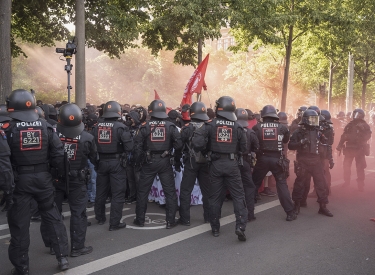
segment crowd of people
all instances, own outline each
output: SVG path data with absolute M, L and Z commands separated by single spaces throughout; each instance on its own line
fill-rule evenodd
M 104 225 L 106 221 L 105 204 L 110 201 L 109 232 L 127 228 L 122 219 L 123 203 L 136 204 L 133 224 L 144 228 L 149 196 L 155 177 L 159 177 L 166 199 L 165 209 L 166 230 L 178 225 L 190 226 L 191 194 L 197 179 L 203 196 L 203 223 L 210 223 L 213 237 L 219 237 L 220 231 L 221 207 L 227 198 L 232 199 L 236 219 L 234 231 L 239 241 L 246 241 L 245 231 L 247 223 L 255 220 L 254 205 L 261 199 L 261 195 L 276 196 L 267 185 L 267 179 L 271 174 L 276 184 L 277 195 L 286 214 L 286 221 L 293 221 L 307 204 L 312 177 L 315 190 L 310 194 L 316 197 L 319 205 L 318 213 L 330 217 L 334 216 L 327 207 L 331 184 L 330 170 L 335 166 L 335 155 L 344 153 L 344 187 L 350 185 L 352 161 L 356 161 L 358 191 L 364 191 L 366 156 L 370 154 L 371 127 L 375 126 L 375 114 L 371 114 L 370 123 L 366 122 L 365 111 L 356 108 L 348 117 L 342 111 L 334 119 L 328 110 L 321 110 L 316 106 L 301 106 L 293 119 L 284 112 L 279 112 L 273 105 L 265 105 L 259 113 L 237 107 L 233 98 L 226 96 L 218 98 L 214 109 L 207 108 L 203 102 L 196 102 L 168 111 L 163 100 L 153 100 L 147 109 L 139 105 L 121 105 L 115 101 L 110 101 L 98 107 L 88 104 L 82 111 L 77 105 L 66 102 L 51 105 L 36 101 L 34 94 L 19 88 L 11 93 L 6 104 L 0 105 L 0 164 L 1 170 L 0 183 L 11 236 L 9 248 L 9 258 L 14 267 L 11 274 L 29 274 L 29 227 L 30 219 L 41 221 L 40 228 L 44 244 L 57 259 L 59 268 L 63 271 L 69 268 L 68 256 L 75 257 L 92 253 L 93 247 L 86 245 L 86 232 L 91 223 L 87 221 L 86 208 L 93 207 L 98 225 Z M 70 206 L 70 249 L 62 214 L 62 206 L 64 202 Z M 293 157 L 296 177 L 291 194 L 286 181 L 291 171 L 290 161 Z M 179 199 L 175 187 L 174 171 L 183 171 Z M 297 153 L 288 158 L 288 151 Z

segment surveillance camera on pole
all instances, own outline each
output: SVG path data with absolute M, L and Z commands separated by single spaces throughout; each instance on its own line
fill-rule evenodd
M 72 86 L 70 84 L 70 79 L 71 71 L 73 66 L 71 63 L 71 61 L 73 54 L 76 54 L 77 45 L 74 43 L 74 38 L 73 41 L 68 41 L 67 45 L 66 43 L 66 48 L 56 48 L 56 53 L 60 53 L 64 56 L 67 63 L 64 68 L 67 73 L 67 79 L 68 83 L 67 87 L 68 93 L 68 103 L 71 103 L 70 91 L 72 88 Z M 61 57 L 60 60 L 62 60 Z

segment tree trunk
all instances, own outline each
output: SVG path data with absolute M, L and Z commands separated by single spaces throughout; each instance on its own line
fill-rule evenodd
M 292 49 L 293 31 L 293 25 L 289 26 L 289 32 L 288 43 L 286 49 L 285 64 L 284 75 L 282 92 L 281 105 L 281 111 L 285 112 L 286 110 L 287 88 L 288 90 L 288 80 L 290 64 L 291 54 Z
M 331 112 L 332 104 L 332 94 L 333 80 L 334 66 L 332 61 L 330 61 L 329 79 L 329 83 L 328 98 L 328 106 L 327 108 L 329 112 Z
M 78 43 L 77 47 L 76 60 L 75 85 L 76 85 L 75 94 L 75 103 L 81 108 L 86 108 L 86 85 L 85 62 L 85 9 L 84 5 L 85 1 L 83 0 L 76 0 L 76 38 Z
M 198 42 L 198 66 L 202 61 L 202 50 L 203 46 L 202 39 L 199 39 Z M 197 101 L 201 101 L 201 94 L 199 94 L 201 93 L 197 94 Z
M 368 71 L 369 62 L 367 56 L 365 60 L 365 65 L 363 74 L 362 87 L 361 106 L 361 107 L 364 111 L 366 107 L 366 91 L 367 87 Z
M 11 93 L 12 89 L 12 84 L 11 61 L 11 44 L 10 40 L 11 24 L 11 8 L 12 0 L 0 0 L 0 45 L 1 43 L 0 50 L 0 104 L 5 103 L 6 96 Z

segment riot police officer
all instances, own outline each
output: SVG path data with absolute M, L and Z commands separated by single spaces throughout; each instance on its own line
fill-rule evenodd
M 215 110 L 216 118 L 206 123 L 206 134 L 197 136 L 192 139 L 193 148 L 197 151 L 208 150 L 211 162 L 210 167 L 210 177 L 209 200 L 210 210 L 209 217 L 213 236 L 218 237 L 220 233 L 220 221 L 222 200 L 223 192 L 228 188 L 232 197 L 236 219 L 235 233 L 240 241 L 246 241 L 245 229 L 248 217 L 248 212 L 246 205 L 245 196 L 239 166 L 239 158 L 247 149 L 246 135 L 242 127 L 237 121 L 235 114 L 236 106 L 234 100 L 228 96 L 224 96 L 217 99 Z
M 38 115 L 35 111 L 35 97 L 29 92 L 25 90 L 19 89 L 13 91 L 7 100 L 7 105 L 9 116 L 13 119 L 6 128 L 5 130 L 11 151 L 11 160 L 15 175 L 15 187 L 13 195 L 14 204 L 8 213 L 8 222 L 11 235 L 11 239 L 9 249 L 9 259 L 15 267 L 13 274 L 29 274 L 29 266 L 28 249 L 30 241 L 29 237 L 30 211 L 30 203 L 33 198 L 37 201 L 43 222 L 45 223 L 51 244 L 58 260 L 58 264 L 61 270 L 66 270 L 69 266 L 66 256 L 68 255 L 68 243 L 66 230 L 59 211 L 54 201 L 54 189 L 51 175 L 49 171 L 49 164 L 53 167 L 58 168 L 58 171 L 63 171 L 63 158 L 64 152 L 63 145 L 51 126 L 43 120 L 38 119 Z
M 180 216 L 179 223 L 183 225 L 190 225 L 190 212 L 191 194 L 195 184 L 196 179 L 198 179 L 199 185 L 202 192 L 203 208 L 203 216 L 205 222 L 209 222 L 209 205 L 208 200 L 209 192 L 208 194 L 209 186 L 209 170 L 207 156 L 207 151 L 203 151 L 195 152 L 192 146 L 191 141 L 194 134 L 205 131 L 205 121 L 209 120 L 205 104 L 201 102 L 194 102 L 191 106 L 189 110 L 191 121 L 184 126 L 181 131 L 181 137 L 183 145 L 183 156 L 184 170 L 180 190 L 180 205 L 179 212 Z
M 4 131 L 0 130 L 0 162 L 0 166 L 4 172 L 1 173 L 0 180 L 0 189 L 4 191 L 3 197 L 0 203 L 0 206 L 5 205 L 1 212 L 8 211 L 13 203 L 12 195 L 14 184 L 13 174 L 11 166 L 9 159 L 10 155 L 10 149 L 7 143 L 7 139 Z M 3 125 L 8 123 L 12 119 L 8 115 L 7 108 L 5 104 L 0 104 L 0 129 Z
M 300 106 L 298 109 L 297 114 L 296 112 L 296 117 L 292 122 L 289 129 L 291 134 L 293 134 L 293 133 L 298 127 L 299 123 L 301 120 L 303 113 L 307 108 L 306 106 Z
M 264 178 L 270 170 L 275 178 L 277 191 L 280 203 L 287 215 L 286 221 L 292 221 L 296 219 L 296 214 L 294 211 L 294 206 L 292 202 L 286 181 L 289 170 L 289 162 L 286 158 L 283 144 L 288 143 L 290 135 L 287 127 L 279 122 L 279 118 L 276 111 L 275 107 L 271 105 L 265 105 L 261 111 L 262 122 L 254 126 L 253 129 L 259 139 L 260 145 L 259 153 L 257 151 L 257 161 L 255 167 L 254 166 L 253 178 L 255 186 L 259 189 Z
M 243 164 L 240 168 L 241 176 L 242 181 L 245 194 L 246 203 L 248 211 L 248 222 L 256 219 L 254 212 L 254 201 L 256 189 L 255 185 L 252 178 L 252 173 L 251 169 L 252 157 L 253 157 L 252 152 L 257 152 L 259 149 L 259 141 L 255 133 L 252 129 L 248 129 L 248 114 L 246 110 L 242 108 L 236 108 L 235 114 L 237 118 L 237 122 L 243 127 L 246 134 L 247 142 L 247 148 L 245 152 L 242 152 Z
M 128 128 L 118 120 L 121 116 L 121 106 L 116 101 L 109 101 L 104 106 L 103 111 L 102 120 L 93 127 L 92 132 L 96 143 L 99 156 L 99 164 L 97 170 L 95 209 L 95 215 L 99 225 L 103 225 L 106 221 L 105 212 L 105 203 L 110 189 L 112 196 L 110 214 L 109 231 L 121 229 L 126 227 L 126 223 L 121 223 L 123 205 L 125 201 L 126 183 L 126 171 L 122 161 L 127 158 L 126 154 L 133 149 L 133 142 Z
M 57 114 L 56 110 L 52 104 L 45 104 L 41 106 L 41 107 L 44 112 L 45 118 L 48 123 L 53 126 L 55 126 L 57 123 Z
M 371 137 L 371 132 L 370 127 L 364 120 L 365 116 L 365 112 L 361 109 L 358 108 L 353 111 L 352 116 L 352 120 L 345 126 L 344 131 L 340 138 L 340 141 L 336 149 L 339 151 L 343 150 L 344 156 L 344 161 L 343 165 L 344 171 L 344 187 L 348 186 L 350 185 L 351 171 L 351 165 L 354 158 L 356 162 L 358 190 L 363 192 L 364 186 L 365 174 L 364 170 L 367 166 L 365 158 L 366 155 L 369 155 L 370 151 L 369 144 L 366 144 Z
M 181 151 L 182 146 L 181 137 L 176 125 L 166 120 L 168 118 L 165 103 L 161 100 L 154 100 L 148 107 L 148 112 L 151 117 L 149 121 L 143 123 L 136 134 L 134 138 L 136 159 L 143 159 L 139 184 L 137 192 L 136 213 L 136 217 L 133 222 L 137 226 L 144 227 L 145 217 L 147 209 L 148 195 L 151 189 L 155 176 L 158 175 L 166 198 L 166 228 L 169 229 L 177 225 L 175 218 L 177 207 L 177 197 L 175 189 L 175 184 L 172 163 L 174 159 L 175 170 L 180 171 L 182 165 L 180 160 L 181 156 L 177 154 L 172 158 L 172 152 L 173 148 L 177 152 Z
M 79 107 L 74 104 L 65 104 L 60 108 L 59 117 L 57 125 L 57 132 L 60 139 L 64 145 L 66 161 L 69 163 L 69 169 L 66 169 L 67 174 L 64 175 L 64 184 L 58 184 L 56 188 L 56 194 L 55 201 L 61 212 L 62 204 L 65 195 L 67 195 L 71 214 L 70 223 L 71 252 L 70 256 L 75 257 L 91 253 L 94 249 L 90 246 L 85 247 L 85 241 L 87 226 L 86 205 L 88 200 L 86 182 L 88 174 L 87 165 L 88 158 L 96 167 L 97 163 L 97 153 L 95 141 L 93 136 L 84 130 L 84 125 L 82 122 L 82 113 Z
M 295 203 L 295 210 L 297 214 L 299 213 L 301 200 L 303 199 L 303 195 L 305 191 L 305 183 L 310 181 L 310 177 L 313 176 L 314 187 L 318 197 L 318 201 L 320 205 L 319 212 L 317 213 L 332 217 L 333 215 L 326 207 L 328 200 L 324 175 L 324 167 L 320 157 L 321 143 L 325 143 L 326 139 L 319 130 L 319 116 L 317 112 L 311 109 L 309 109 L 304 112 L 300 123 L 300 127 L 292 134 L 290 141 L 288 145 L 289 150 L 296 150 L 297 154 L 294 168 L 297 177 L 294 183 L 293 189 L 292 198 Z

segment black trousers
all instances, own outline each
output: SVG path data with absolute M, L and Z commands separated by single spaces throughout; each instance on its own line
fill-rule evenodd
M 197 164 L 194 159 L 188 158 L 184 165 L 183 177 L 182 178 L 180 190 L 180 206 L 179 210 L 180 218 L 183 222 L 190 222 L 190 214 L 191 194 L 195 184 L 196 179 L 198 179 L 203 198 L 201 199 L 203 200 L 204 220 L 207 221 L 209 220 L 209 201 L 208 203 L 209 191 L 210 180 L 209 173 L 209 168 L 208 163 L 204 164 Z
M 252 174 L 251 170 L 250 163 L 244 160 L 243 162 L 243 166 L 240 166 L 241 177 L 245 194 L 245 198 L 248 212 L 248 219 L 253 219 L 254 217 L 254 201 L 256 188 L 252 178 Z
M 325 188 L 328 197 L 329 193 L 330 195 L 331 180 L 331 176 L 329 166 L 329 160 L 327 159 L 321 159 L 322 163 L 323 161 L 324 174 L 326 187 Z M 302 177 L 305 181 L 306 182 L 302 183 L 305 189 L 303 193 L 302 201 L 306 202 L 310 190 L 311 174 L 307 172 L 306 173 L 306 177 Z M 301 177 L 300 180 L 302 180 Z
M 358 186 L 364 186 L 365 174 L 364 170 L 367 166 L 367 165 L 364 152 L 360 149 L 356 150 L 350 148 L 346 148 L 345 153 L 343 164 L 344 172 L 344 179 L 346 184 L 350 184 L 351 172 L 351 168 L 353 160 L 355 159 L 357 175 L 357 180 Z
M 279 199 L 281 205 L 286 213 L 288 213 L 294 209 L 294 205 L 291 199 L 289 190 L 286 182 L 286 178 L 285 174 L 282 169 L 282 168 L 278 163 L 280 157 L 273 156 L 261 155 L 257 160 L 253 173 L 253 180 L 255 185 L 258 190 L 262 183 L 262 181 L 268 172 L 271 171 L 276 181 L 276 186 Z
M 138 167 L 130 166 L 130 165 L 126 167 L 126 171 L 128 188 L 128 197 L 131 198 L 136 198 L 137 194 L 137 187 L 139 182 L 140 176 L 140 170 Z
M 301 201 L 305 200 L 307 184 L 309 185 L 311 177 L 312 175 L 315 190 L 317 194 L 319 203 L 328 203 L 328 195 L 326 182 L 324 174 L 324 165 L 321 159 L 318 157 L 314 159 L 312 158 L 301 158 L 297 159 L 300 167 L 300 172 L 297 173 L 293 188 L 292 197 L 293 201 Z
M 228 188 L 233 200 L 234 211 L 236 218 L 236 227 L 245 230 L 248 216 L 248 212 L 246 204 L 244 191 L 242 183 L 240 171 L 238 163 L 236 160 L 231 160 L 228 158 L 222 157 L 219 159 L 210 163 L 210 185 L 209 192 L 210 222 L 212 230 L 220 230 L 220 220 L 223 193 L 227 187 Z
M 126 172 L 125 168 L 120 165 L 120 161 L 116 159 L 111 159 L 109 160 L 100 160 L 99 166 L 97 172 L 97 179 L 96 184 L 97 184 L 95 204 L 94 211 L 95 209 L 95 216 L 98 221 L 102 220 L 106 221 L 105 212 L 105 203 L 108 196 L 109 190 L 112 196 L 110 214 L 110 224 L 115 226 L 119 224 L 122 217 L 122 211 L 125 200 L 126 184 Z
M 174 223 L 178 204 L 177 201 L 177 197 L 175 187 L 175 183 L 173 170 L 170 161 L 169 157 L 161 158 L 161 155 L 152 155 L 152 163 L 146 163 L 142 166 L 140 178 L 137 195 L 136 212 L 136 218 L 140 223 L 144 223 L 145 219 L 145 215 L 147 210 L 148 197 L 154 180 L 157 174 L 158 175 L 163 189 L 164 194 L 166 198 L 166 222 Z
M 46 231 L 52 247 L 56 254 L 57 259 L 68 255 L 68 240 L 65 226 L 61 218 L 61 215 L 54 201 L 54 189 L 51 174 L 47 172 L 38 172 L 40 173 L 22 174 L 15 177 L 15 188 L 13 196 L 14 203 L 8 214 L 8 221 L 11 237 L 9 248 L 9 258 L 19 274 L 29 274 L 29 262 L 28 251 L 30 243 L 29 229 L 31 214 L 30 208 L 31 200 L 34 199 L 37 201 L 42 220 L 45 225 Z
M 82 249 L 85 245 L 85 240 L 87 228 L 87 221 L 86 208 L 88 199 L 87 192 L 87 188 L 85 182 L 78 179 L 70 178 L 70 185 L 68 199 L 71 214 L 70 221 L 70 228 L 71 250 L 75 250 Z M 62 203 L 64 199 L 66 192 L 65 186 L 62 184 L 57 186 L 56 191 L 55 201 L 59 209 L 60 213 L 62 212 Z

